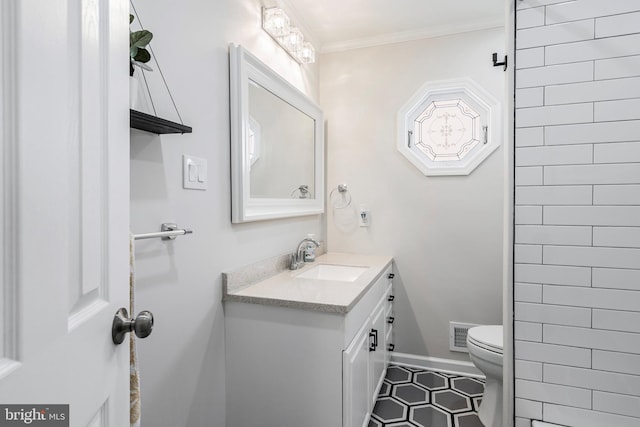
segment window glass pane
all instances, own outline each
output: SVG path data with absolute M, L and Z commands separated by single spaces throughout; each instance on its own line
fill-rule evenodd
M 426 109 L 414 120 L 414 135 L 416 135 L 416 148 L 420 149 L 431 161 L 460 161 L 480 142 L 481 127 L 480 114 L 473 109 L 461 99 L 453 99 L 451 100 L 435 101 L 430 103 Z

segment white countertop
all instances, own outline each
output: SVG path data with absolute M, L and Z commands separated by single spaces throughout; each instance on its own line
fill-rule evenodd
M 388 256 L 350 254 L 345 253 L 328 253 L 318 257 L 315 262 L 306 264 L 303 268 L 293 271 L 287 270 L 251 285 L 226 293 L 223 297 L 225 301 L 233 301 L 290 307 L 336 313 L 347 313 L 364 294 L 369 287 L 374 283 L 392 262 L 392 257 Z M 356 280 L 351 282 L 300 278 L 298 275 L 320 264 L 327 264 L 364 267 L 368 268 Z

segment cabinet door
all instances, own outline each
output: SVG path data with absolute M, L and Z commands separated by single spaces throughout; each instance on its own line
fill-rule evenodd
M 386 320 L 384 316 L 386 304 L 386 298 L 383 298 L 376 307 L 371 318 L 371 331 L 376 337 L 377 346 L 376 346 L 374 351 L 370 352 L 371 374 L 371 381 L 372 386 L 370 398 L 373 405 L 383 380 L 385 368 L 386 350 L 384 342 L 385 340 L 385 322 Z
M 369 322 L 367 321 L 346 350 L 343 353 L 343 418 L 343 427 L 366 427 L 370 415 L 371 407 L 370 395 L 372 394 L 372 388 L 370 384 L 370 360 L 369 351 L 370 347 L 369 330 Z

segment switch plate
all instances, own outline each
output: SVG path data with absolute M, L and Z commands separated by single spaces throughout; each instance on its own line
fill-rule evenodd
M 358 220 L 359 226 L 362 227 L 369 227 L 371 222 L 371 214 L 370 210 L 364 207 L 361 207 L 359 211 Z
M 208 186 L 207 181 L 207 160 L 205 159 L 183 154 L 183 189 L 189 189 L 206 190 Z

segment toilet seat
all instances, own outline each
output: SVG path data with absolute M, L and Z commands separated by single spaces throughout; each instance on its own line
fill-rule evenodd
M 467 335 L 467 340 L 474 345 L 487 351 L 501 355 L 503 354 L 503 329 L 501 325 L 490 325 L 488 326 L 480 326 L 469 328 Z

